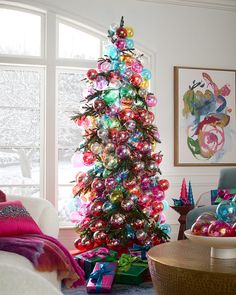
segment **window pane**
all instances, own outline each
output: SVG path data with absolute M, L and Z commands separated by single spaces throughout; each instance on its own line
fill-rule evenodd
M 8 108 L 4 108 L 0 107 L 0 146 L 39 146 L 40 120 L 40 114 L 39 110 L 21 109 Z
M 39 184 L 40 154 L 39 149 L 27 148 L 6 148 L 0 147 L 0 185 L 18 185 L 22 184 L 24 185 L 35 184 Z
M 41 16 L 20 11 L 2 8 L 0 8 L 0 54 L 20 55 L 35 56 L 41 56 Z
M 39 108 L 40 98 L 40 93 L 41 75 L 38 71 L 28 70 L 23 70 L 11 68 L 7 68 L 3 66 L 0 66 L 0 107 L 30 107 Z
M 40 190 L 39 186 L 0 186 L 0 189 L 6 193 L 6 195 L 7 195 L 26 196 L 27 197 L 40 197 Z
M 83 32 L 71 26 L 66 25 L 59 22 L 59 58 L 73 58 L 80 59 L 95 60 L 99 57 L 100 53 L 100 40 L 93 36 Z
M 84 72 L 72 72 L 60 70 L 58 73 L 58 82 L 57 80 L 58 88 L 58 142 L 60 147 L 70 147 L 75 149 L 79 144 L 82 139 L 82 135 L 81 131 L 75 124 L 71 119 L 71 117 L 80 107 L 80 101 L 82 98 L 82 92 L 85 87 L 85 83 L 80 79 L 84 78 Z

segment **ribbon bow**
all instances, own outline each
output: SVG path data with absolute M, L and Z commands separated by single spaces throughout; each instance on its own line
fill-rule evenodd
M 133 244 L 133 247 L 128 250 L 133 251 L 141 251 L 141 258 L 145 260 L 146 258 L 146 253 L 150 248 L 151 247 L 147 245 L 145 246 L 141 246 L 137 244 Z
M 105 264 L 103 263 L 102 262 L 99 266 L 99 269 L 91 273 L 89 277 L 96 285 L 96 290 L 99 291 L 101 290 L 102 286 L 102 280 L 103 276 L 109 274 L 114 276 L 114 270 L 111 268 L 107 268 Z
M 100 248 L 97 250 L 93 251 L 89 251 L 80 255 L 84 256 L 82 257 L 85 258 L 89 259 L 97 257 L 103 258 L 102 259 L 106 257 L 106 255 L 110 254 L 110 251 L 106 248 L 100 247 L 102 248 Z
M 138 257 L 133 257 L 127 254 L 122 254 L 119 260 L 118 266 L 119 270 L 119 271 L 123 272 L 127 272 L 130 268 L 134 262 L 143 261 Z

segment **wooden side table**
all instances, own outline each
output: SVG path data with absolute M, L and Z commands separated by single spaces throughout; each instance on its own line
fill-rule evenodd
M 199 246 L 188 240 L 167 243 L 156 246 L 149 250 L 147 254 L 150 271 L 156 294 L 161 295 L 236 295 L 236 259 L 215 259 L 210 257 L 210 248 Z
M 182 240 L 186 239 L 185 234 L 184 236 L 184 232 L 186 229 L 186 216 L 189 211 L 195 208 L 194 207 L 193 205 L 185 205 L 183 206 L 169 206 L 173 209 L 180 214 L 180 216 L 178 220 L 180 224 L 178 236 L 178 240 Z

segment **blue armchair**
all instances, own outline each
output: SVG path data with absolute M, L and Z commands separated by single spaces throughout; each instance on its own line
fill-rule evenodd
M 232 189 L 236 188 L 236 168 L 224 168 L 226 169 L 221 169 L 218 184 L 218 188 L 221 189 Z M 217 206 L 201 206 L 203 207 L 195 208 L 187 213 L 186 218 L 186 229 L 190 229 L 193 224 L 200 215 L 205 212 L 215 212 Z

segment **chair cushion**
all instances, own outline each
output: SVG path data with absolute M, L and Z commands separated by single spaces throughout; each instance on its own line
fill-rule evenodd
M 36 223 L 32 218 L 29 213 L 22 204 L 20 200 L 13 200 L 15 201 L 10 200 L 12 201 L 1 202 L 0 205 L 0 236 L 15 236 L 25 234 L 42 234 L 42 232 Z

